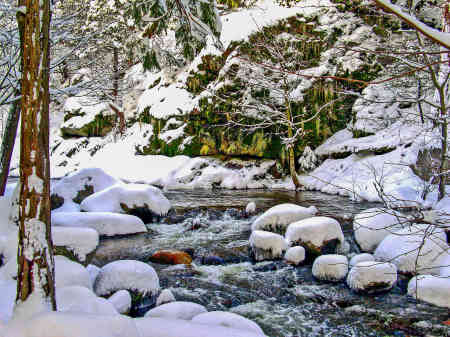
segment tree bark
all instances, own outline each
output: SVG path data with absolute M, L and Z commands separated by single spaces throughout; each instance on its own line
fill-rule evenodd
M 120 75 L 119 72 L 119 52 L 118 48 L 113 47 L 113 94 L 114 102 L 113 102 L 115 106 L 111 106 L 113 110 L 116 114 L 117 118 L 119 121 L 119 130 L 121 134 L 123 134 L 125 130 L 125 121 L 124 114 L 122 110 L 118 108 L 119 106 L 118 102 L 119 84 Z
M 295 144 L 291 143 L 287 146 L 289 165 L 289 167 L 291 178 L 294 184 L 296 190 L 301 188 L 302 186 L 299 181 L 298 179 L 296 170 L 295 165 L 295 155 L 293 147 L 294 145 Z M 288 137 L 290 141 L 293 141 L 293 137 L 292 118 L 292 114 L 290 104 L 287 98 L 286 100 L 286 117 L 288 125 Z
M 50 220 L 50 204 L 49 181 L 50 175 L 49 144 L 49 52 L 50 0 L 19 0 L 18 7 L 25 10 L 18 13 L 18 19 L 21 41 L 21 61 L 22 68 L 21 91 L 21 143 L 20 168 L 19 231 L 18 268 L 16 312 L 20 312 L 23 305 L 32 297 L 33 303 L 41 306 L 35 310 L 56 310 L 54 287 L 54 263 L 52 247 Z

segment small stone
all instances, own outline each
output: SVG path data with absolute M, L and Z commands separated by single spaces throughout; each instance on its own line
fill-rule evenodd
M 285 254 L 284 259 L 286 262 L 294 265 L 298 265 L 301 263 L 305 260 L 305 249 L 301 246 L 296 246 L 288 249 Z
M 313 276 L 320 280 L 325 281 L 339 282 L 345 278 L 347 274 L 348 270 L 348 261 L 346 257 L 342 255 L 329 254 L 327 255 L 323 255 L 316 258 L 313 264 L 312 271 Z
M 150 261 L 155 263 L 175 265 L 178 264 L 185 264 L 190 265 L 192 262 L 192 257 L 187 253 L 183 251 L 173 250 L 160 250 L 156 252 L 149 258 Z

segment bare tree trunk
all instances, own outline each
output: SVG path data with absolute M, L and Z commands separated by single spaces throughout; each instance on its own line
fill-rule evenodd
M 0 196 L 4 195 L 5 190 L 9 173 L 11 157 L 14 149 L 14 145 L 17 133 L 18 124 L 20 113 L 20 104 L 16 101 L 11 105 L 4 133 L 3 134 L 0 152 Z
M 112 108 L 115 112 L 119 121 L 119 130 L 121 134 L 123 134 L 125 129 L 125 121 L 124 114 L 122 110 L 118 108 L 119 106 L 118 102 L 119 82 L 120 77 L 119 70 L 119 53 L 118 48 L 113 47 L 113 95 L 114 101 L 113 103 L 117 106 Z
M 21 41 L 22 70 L 21 91 L 21 143 L 20 168 L 19 231 L 18 270 L 16 308 L 16 312 L 21 312 L 22 303 L 29 301 L 31 296 L 33 302 L 41 306 L 35 310 L 56 310 L 54 287 L 54 263 L 51 237 L 49 183 L 50 173 L 49 150 L 49 52 L 50 0 L 19 0 L 18 6 L 25 10 L 18 13 L 18 19 Z
M 295 187 L 295 189 L 300 189 L 302 186 L 299 181 L 298 179 L 296 170 L 295 165 L 295 157 L 294 150 L 293 145 L 294 147 L 293 141 L 294 141 L 293 137 L 292 118 L 292 114 L 290 104 L 287 98 L 286 100 L 286 118 L 288 125 L 288 137 L 291 142 L 292 140 L 292 143 L 288 144 L 287 149 L 288 153 L 289 167 L 291 177 Z

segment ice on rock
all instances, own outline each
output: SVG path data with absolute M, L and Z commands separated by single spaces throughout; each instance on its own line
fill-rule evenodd
M 347 285 L 353 290 L 359 292 L 363 292 L 371 294 L 386 291 L 392 288 L 395 284 L 397 280 L 397 269 L 395 265 L 391 263 L 386 263 L 371 261 L 363 261 L 357 263 L 350 271 L 347 277 Z
M 253 222 L 252 227 L 252 231 L 259 230 L 263 230 L 284 233 L 288 225 L 294 222 L 304 219 L 312 217 L 318 212 L 317 208 L 313 206 L 306 208 L 298 205 L 286 203 L 287 204 L 283 204 L 277 205 L 269 209 L 260 216 Z
M 258 324 L 240 315 L 234 313 L 221 311 L 213 311 L 200 314 L 192 318 L 192 322 L 197 323 L 211 325 L 219 325 L 232 328 L 251 331 L 257 334 L 264 336 L 264 333 Z
M 256 206 L 255 202 L 249 202 L 246 206 L 245 213 L 248 215 L 254 214 L 256 211 Z
M 126 290 L 119 290 L 109 297 L 108 300 L 120 314 L 126 314 L 130 311 L 132 303 L 132 299 L 130 293 Z
M 55 258 L 55 287 L 60 288 L 70 286 L 80 286 L 85 287 L 91 290 L 92 288 L 90 277 L 88 272 L 85 267 L 78 263 L 74 262 L 63 256 L 57 255 Z
M 92 286 L 93 289 L 93 287 L 96 279 L 100 271 L 100 268 L 94 265 L 90 264 L 86 267 L 86 269 L 89 274 Z
M 177 319 L 190 320 L 194 317 L 202 313 L 208 312 L 205 307 L 197 303 L 180 301 L 175 301 L 158 306 L 148 311 L 145 315 L 145 317 L 156 317 Z
M 101 315 L 117 315 L 119 314 L 114 305 L 107 300 L 96 296 L 93 292 L 85 287 L 79 286 L 66 286 L 68 287 L 56 288 L 56 302 L 58 311 L 65 312 L 70 312 L 87 313 Z
M 256 261 L 269 260 L 281 258 L 283 256 L 283 252 L 287 250 L 287 244 L 283 236 L 275 233 L 259 230 L 254 230 L 249 238 L 249 242 L 253 252 Z
M 335 219 L 327 217 L 312 217 L 290 224 L 287 229 L 285 236 L 289 246 L 298 245 L 302 245 L 308 253 L 306 254 L 317 255 L 327 253 L 334 253 L 336 250 L 336 246 L 344 241 L 344 236 L 339 223 Z
M 357 263 L 365 261 L 375 261 L 375 259 L 373 255 L 368 253 L 361 253 L 363 254 L 358 254 L 354 256 L 350 259 L 349 266 L 351 268 L 353 268 Z
M 294 265 L 297 265 L 301 263 L 305 260 L 305 249 L 301 246 L 296 246 L 294 247 L 290 247 L 286 252 L 284 258 L 285 261 Z
M 372 208 L 363 211 L 355 216 L 353 223 L 354 236 L 358 244 L 363 251 L 369 252 L 373 252 L 381 241 L 387 236 L 401 227 L 400 223 L 405 221 L 405 217 L 400 214 L 387 209 L 377 208 Z
M 111 294 L 119 290 L 127 290 L 144 295 L 155 295 L 159 290 L 159 278 L 152 266 L 142 262 L 133 260 L 119 260 L 109 263 L 102 267 L 96 279 L 94 286 L 95 293 L 99 296 L 103 296 Z
M 312 273 L 314 277 L 320 280 L 337 282 L 342 280 L 346 277 L 348 270 L 348 262 L 347 257 L 342 255 L 332 254 L 322 255 L 315 259 L 312 269 Z
M 172 292 L 168 289 L 164 289 L 158 297 L 156 301 L 156 306 L 160 306 L 160 305 L 172 302 L 175 302 L 176 300 Z
M 408 286 L 408 294 L 416 299 L 442 307 L 450 308 L 450 279 L 445 277 L 441 277 L 430 275 L 419 275 L 414 277 L 409 281 Z
M 96 193 L 86 198 L 81 204 L 81 210 L 89 212 L 102 212 L 127 213 L 134 210 L 138 212 L 140 208 L 143 211 L 148 211 L 159 216 L 167 214 L 171 207 L 170 201 L 165 197 L 159 188 L 145 184 L 119 184 L 108 188 L 98 193 Z
M 75 227 L 86 227 L 94 229 L 102 236 L 109 236 L 130 234 L 147 232 L 145 225 L 141 219 L 133 215 L 102 212 L 59 212 L 55 213 L 52 213 L 52 226 Z
M 94 229 L 88 228 L 66 227 L 52 227 L 52 238 L 54 246 L 60 246 L 64 247 L 75 255 L 80 262 L 86 261 L 86 256 L 95 251 L 99 243 L 99 234 Z
M 432 230 L 429 225 L 413 225 L 389 235 L 382 241 L 374 252 L 375 261 L 391 262 L 396 265 L 400 273 L 413 274 L 426 274 L 433 272 L 430 268 L 436 266 L 439 258 L 448 248 L 447 240 L 445 231 L 437 229 Z

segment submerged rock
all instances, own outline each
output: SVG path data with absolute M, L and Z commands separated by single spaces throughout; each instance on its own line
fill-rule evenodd
M 256 261 L 270 260 L 282 258 L 283 252 L 287 249 L 287 245 L 284 237 L 278 234 L 270 232 L 258 230 L 252 232 L 249 240 L 250 244 L 254 257 Z
M 192 263 L 192 257 L 187 253 L 183 251 L 173 250 L 159 250 L 150 256 L 149 260 L 154 263 L 167 264 L 175 265 L 180 264 L 188 264 L 188 265 Z
M 391 289 L 395 284 L 397 280 L 397 269 L 395 265 L 391 263 L 383 263 L 372 261 L 363 261 L 357 263 L 350 271 L 347 277 L 347 285 L 353 290 L 357 292 L 372 294 L 386 291 Z
M 318 279 L 323 281 L 327 281 L 338 282 L 342 280 L 346 277 L 348 270 L 348 261 L 346 257 L 342 255 L 332 254 L 324 255 L 317 257 L 313 263 L 312 272 L 314 277 Z

